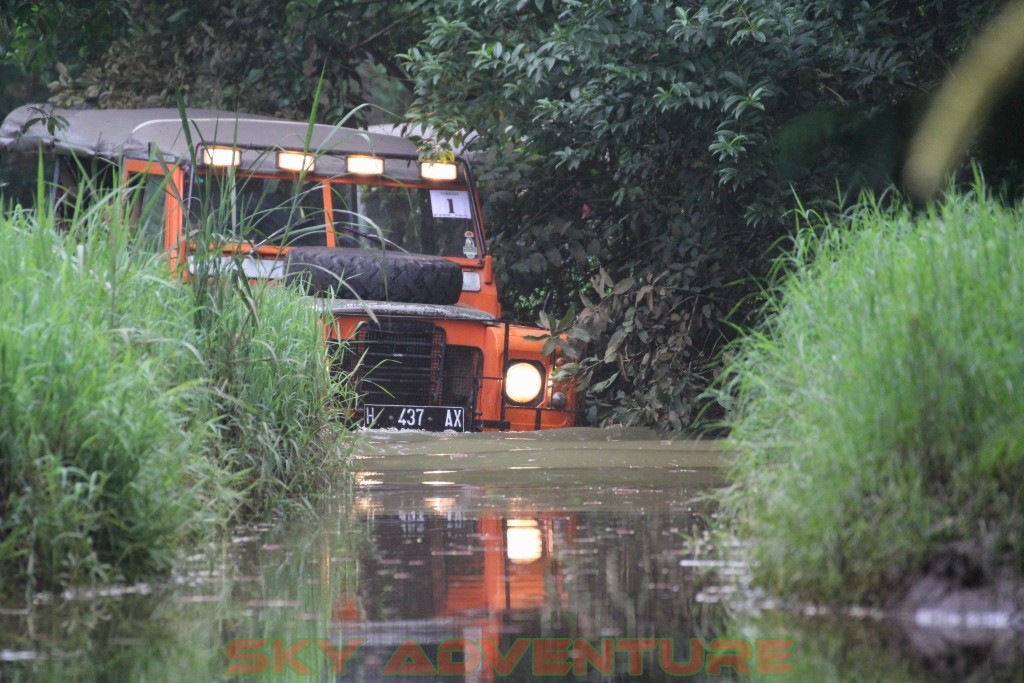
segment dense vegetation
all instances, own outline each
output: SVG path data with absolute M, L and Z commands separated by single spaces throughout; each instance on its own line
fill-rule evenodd
M 581 341 L 593 340 L 580 361 L 595 381 L 591 388 L 595 419 L 683 427 L 693 423 L 697 396 L 714 376 L 718 354 L 731 333 L 727 318 L 742 324 L 753 278 L 765 274 L 777 240 L 791 231 L 794 191 L 808 206 L 824 206 L 848 192 L 889 182 L 897 169 L 903 139 L 912 124 L 916 100 L 940 77 L 970 28 L 994 3 L 952 7 L 946 2 L 880 3 L 717 0 L 698 4 L 647 1 L 543 2 L 439 1 L 426 38 L 406 54 L 417 92 L 412 115 L 446 132 L 477 130 L 493 160 L 486 176 L 498 250 L 512 269 L 512 282 L 521 294 L 542 282 L 565 307 L 583 291 L 579 324 L 570 334 Z
M 738 452 L 734 488 L 724 497 L 724 514 L 747 544 L 761 582 L 780 594 L 829 601 L 876 602 L 891 594 L 899 579 L 956 541 L 981 581 L 999 565 L 1023 566 L 1024 517 L 1019 482 L 1024 473 L 1024 395 L 1024 351 L 1020 343 L 1024 329 L 1020 299 L 1024 276 L 1024 208 L 1003 208 L 977 191 L 979 196 L 951 199 L 922 215 L 901 207 L 885 210 L 870 202 L 835 220 L 806 215 L 787 259 L 779 264 L 777 284 L 767 292 L 769 317 L 760 328 L 737 341 L 727 372 L 729 396 L 736 400 L 730 421 L 732 441 Z
M 104 26 L 123 26 L 103 58 L 90 63 L 82 35 L 54 51 L 74 58 L 54 85 L 59 102 L 103 106 L 170 104 L 179 87 L 191 103 L 306 117 L 316 80 L 323 72 L 325 100 L 318 116 L 333 123 L 362 101 L 383 102 L 448 138 L 474 130 L 491 231 L 507 302 L 521 318 L 535 319 L 546 299 L 551 316 L 572 326 L 594 421 L 638 422 L 673 428 L 692 427 L 699 405 L 696 398 L 718 372 L 721 348 L 753 307 L 750 295 L 778 252 L 773 246 L 791 230 L 794 191 L 807 206 L 825 209 L 865 187 L 882 187 L 891 180 L 923 98 L 943 76 L 966 40 L 999 3 L 902 2 L 859 3 L 846 0 L 714 0 L 700 4 L 650 0 L 452 0 L 396 2 L 221 0 L 202 4 L 110 0 L 100 4 L 118 17 Z M 21 18 L 21 33 L 34 31 L 33 21 Z
M 144 0 L 106 0 L 91 10 L 53 12 L 46 27 L 26 20 L 24 31 L 50 35 L 61 27 L 74 33 L 63 51 L 76 65 L 62 67 L 52 86 L 57 92 L 57 101 L 68 106 L 119 107 L 173 106 L 179 89 L 191 105 L 273 114 L 303 120 L 317 107 L 321 121 L 336 123 L 347 116 L 350 123 L 381 119 L 380 111 L 353 110 L 370 100 L 398 109 L 409 94 L 395 54 L 419 38 L 429 2 L 408 2 L 324 0 L 262 1 L 214 0 L 202 3 L 180 0 L 157 3 Z M 104 57 L 96 60 L 95 51 L 75 50 L 72 46 L 84 37 L 74 25 L 75 18 L 88 22 L 91 18 L 104 29 Z M 98 21 L 103 5 L 113 17 Z M 123 31 L 109 30 L 120 21 Z M 314 108 L 314 92 L 321 90 Z
M 337 472 L 344 458 L 334 438 L 333 403 L 323 399 L 340 389 L 327 371 L 321 315 L 285 287 L 252 287 L 241 277 L 198 277 L 186 284 L 169 271 L 165 258 L 142 253 L 131 243 L 120 192 L 115 190 L 56 231 L 52 214 L 19 209 L 0 211 L 0 240 L 4 245 L 4 267 L 0 273 L 0 570 L 4 590 L 50 588 L 89 581 L 138 580 L 169 569 L 186 540 L 196 542 L 223 530 L 226 522 L 241 508 L 263 510 L 284 495 L 300 496 Z

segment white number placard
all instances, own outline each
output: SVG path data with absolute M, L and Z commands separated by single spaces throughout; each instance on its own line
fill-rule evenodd
M 439 218 L 459 218 L 468 219 L 472 217 L 470 207 L 469 193 L 466 191 L 430 190 L 432 216 Z

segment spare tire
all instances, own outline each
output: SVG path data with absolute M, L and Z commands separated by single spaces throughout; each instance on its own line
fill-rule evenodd
M 311 295 L 332 293 L 338 298 L 449 305 L 457 302 L 462 292 L 462 271 L 460 265 L 441 257 L 397 252 L 339 247 L 296 247 L 288 252 L 285 264 L 285 282 L 298 282 Z

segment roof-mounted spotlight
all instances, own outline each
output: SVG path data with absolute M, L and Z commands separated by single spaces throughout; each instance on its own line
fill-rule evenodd
M 222 167 L 236 167 L 240 165 L 240 158 L 241 154 L 238 148 L 218 146 L 209 146 L 202 149 L 202 156 L 203 164 L 207 166 Z
M 351 155 L 346 158 L 346 164 L 347 172 L 351 174 L 364 175 L 382 175 L 384 171 L 384 160 L 378 157 Z
M 311 173 L 315 171 L 316 164 L 316 160 L 313 155 L 299 152 L 289 151 L 279 151 L 277 154 L 277 165 L 280 169 L 288 171 Z
M 420 163 L 420 174 L 422 178 L 430 180 L 455 180 L 457 177 L 457 165 L 453 163 L 424 161 Z

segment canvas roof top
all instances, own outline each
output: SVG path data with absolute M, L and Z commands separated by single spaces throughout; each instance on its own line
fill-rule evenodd
M 69 110 L 37 104 L 20 106 L 9 114 L 0 127 L 0 149 L 33 150 L 40 146 L 60 152 L 118 158 L 150 159 L 157 147 L 167 162 L 188 161 L 190 155 L 179 112 L 175 109 Z M 190 109 L 186 112 L 192 132 L 193 143 L 236 145 L 241 148 L 284 149 L 303 150 L 309 129 L 308 123 L 282 120 L 266 116 L 201 109 Z M 396 136 L 316 123 L 313 128 L 309 146 L 310 152 L 415 157 L 418 150 L 413 142 Z M 40 110 L 50 115 L 63 117 L 69 125 L 50 134 L 44 121 L 29 122 L 40 117 Z

